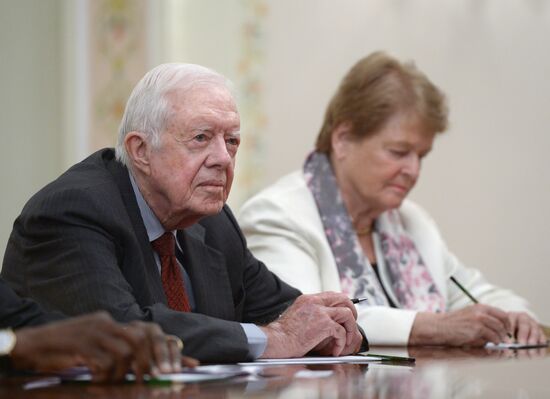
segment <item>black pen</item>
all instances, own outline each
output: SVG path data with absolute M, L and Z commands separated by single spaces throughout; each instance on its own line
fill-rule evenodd
M 470 299 L 473 303 L 478 304 L 479 302 L 473 295 L 452 276 L 450 276 L 451 281 L 453 281 L 460 290 Z M 508 333 L 507 332 L 507 336 L 511 339 L 513 339 L 513 338 L 512 334 Z
M 362 302 L 368 300 L 367 298 L 355 298 L 351 299 L 351 301 L 353 304 L 357 304 Z
M 480 302 L 474 297 L 452 276 L 450 276 L 450 278 L 456 285 L 473 303 L 477 304 Z
M 390 362 L 400 362 L 411 363 L 415 363 L 416 359 L 413 357 L 392 356 L 388 355 L 376 354 L 367 352 L 363 352 L 356 355 L 365 356 L 369 356 L 376 357 L 380 358 L 381 361 Z

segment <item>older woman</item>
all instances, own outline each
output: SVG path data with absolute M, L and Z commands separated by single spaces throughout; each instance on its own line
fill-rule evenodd
M 445 131 L 447 124 L 447 109 L 444 94 L 412 64 L 400 62 L 379 51 L 361 60 L 348 72 L 330 103 L 313 153 L 307 157 L 303 169 L 290 174 L 248 201 L 241 210 L 240 221 L 251 251 L 284 280 L 307 293 L 329 290 L 341 291 L 352 297 L 368 298 L 358 306 L 358 321 L 372 344 L 411 345 L 433 344 L 458 346 L 507 341 L 512 333 L 520 343 L 546 343 L 546 337 L 528 310 L 526 301 L 509 291 L 498 288 L 487 282 L 479 271 L 464 266 L 447 248 L 435 223 L 423 209 L 405 197 L 418 181 L 422 159 L 430 152 L 436 134 Z M 475 305 L 449 280 L 452 275 L 481 303 Z

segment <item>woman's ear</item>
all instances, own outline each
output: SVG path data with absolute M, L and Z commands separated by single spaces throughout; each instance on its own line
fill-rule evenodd
M 144 133 L 135 131 L 131 131 L 126 134 L 124 141 L 124 145 L 129 159 L 129 163 L 134 167 L 132 168 L 146 175 L 150 175 L 150 145 Z
M 351 129 L 352 131 L 352 124 L 349 122 L 341 122 L 333 131 L 331 138 L 331 142 L 332 152 L 336 159 L 341 159 L 347 155 L 349 149 L 352 144 L 353 139 Z

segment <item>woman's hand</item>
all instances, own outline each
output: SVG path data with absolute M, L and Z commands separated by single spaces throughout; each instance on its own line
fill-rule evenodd
M 526 313 L 524 312 L 508 312 L 508 316 L 514 336 L 519 344 L 543 344 L 547 342 L 547 338 L 544 333 L 538 322 Z
M 482 346 L 489 342 L 510 342 L 509 336 L 514 330 L 513 326 L 508 313 L 491 306 L 481 304 L 477 304 L 459 310 L 445 313 L 437 313 L 419 312 L 415 318 L 409 339 L 409 345 L 415 345 Z

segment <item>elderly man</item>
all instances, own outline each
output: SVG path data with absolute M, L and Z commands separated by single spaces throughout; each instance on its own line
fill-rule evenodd
M 260 357 L 284 357 L 301 356 L 311 351 L 334 355 L 350 354 L 359 350 L 363 340 L 355 322 L 356 311 L 347 297 L 334 293 L 300 296 L 300 292 L 281 281 L 248 251 L 244 238 L 229 208 L 224 205 L 230 190 L 239 141 L 239 114 L 225 78 L 207 68 L 185 64 L 165 64 L 152 69 L 135 87 L 128 101 L 121 125 L 116 153 L 111 149 L 101 150 L 70 169 L 31 198 L 16 221 L 6 250 L 2 275 L 21 293 L 32 296 L 49 308 L 56 308 L 72 315 L 106 308 L 118 321 L 151 320 L 159 323 L 166 332 L 180 337 L 185 343 L 184 353 L 207 362 L 231 362 Z
M 128 370 L 132 368 L 138 379 L 142 379 L 144 373 L 155 374 L 162 372 L 168 373 L 180 371 L 182 362 L 189 367 L 198 363 L 190 358 L 181 358 L 177 344 L 177 338 L 164 335 L 159 327 L 153 323 L 133 322 L 127 325 L 116 324 L 106 312 L 99 312 L 63 321 L 64 316 L 58 313 L 45 313 L 35 301 L 18 297 L 0 278 L 0 373 L 14 369 L 53 372 L 76 366 L 88 366 L 95 380 L 104 381 L 123 380 Z

